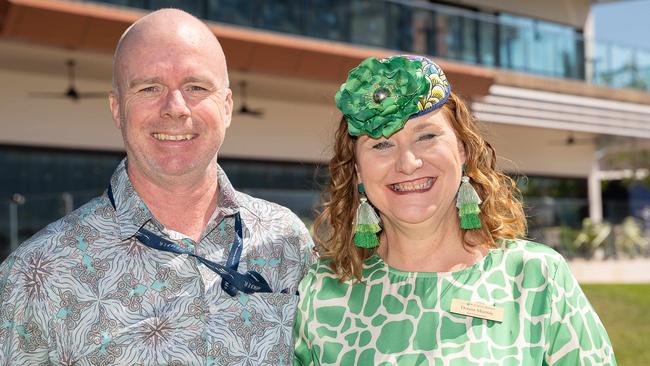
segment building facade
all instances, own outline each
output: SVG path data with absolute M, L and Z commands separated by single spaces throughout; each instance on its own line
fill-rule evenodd
M 604 156 L 643 148 L 650 139 L 650 52 L 591 42 L 590 0 L 529 2 L 498 0 L 474 0 L 435 2 L 396 0 L 248 0 L 109 0 L 99 1 L 29 0 L 0 0 L 0 102 L 2 113 L 0 140 L 0 167 L 5 173 L 0 179 L 0 244 L 4 256 L 29 235 L 104 190 L 108 178 L 123 154 L 122 138 L 111 119 L 106 96 L 111 84 L 111 57 L 118 38 L 128 25 L 148 11 L 167 6 L 180 7 L 206 20 L 221 42 L 227 56 L 236 110 L 219 158 L 237 188 L 288 206 L 309 222 L 325 176 L 332 134 L 340 118 L 332 99 L 348 70 L 367 57 L 406 53 L 426 54 L 441 64 L 455 91 L 468 100 L 476 116 L 484 123 L 486 135 L 501 157 L 500 167 L 520 180 L 531 217 L 531 237 L 559 245 L 556 239 L 545 236 L 548 228 L 577 227 L 588 216 L 598 221 L 621 207 L 603 202 L 602 179 L 607 174 L 618 174 L 617 179 L 641 172 L 642 164 L 630 165 L 631 170 L 604 173 Z

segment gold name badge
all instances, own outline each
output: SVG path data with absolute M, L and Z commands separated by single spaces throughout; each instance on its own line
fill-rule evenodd
M 450 312 L 462 315 L 470 316 L 499 322 L 503 321 L 504 308 L 502 308 L 485 304 L 457 299 L 452 299 Z

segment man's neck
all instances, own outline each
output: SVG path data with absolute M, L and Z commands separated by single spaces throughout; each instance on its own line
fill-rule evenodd
M 129 178 L 135 190 L 147 206 L 155 218 L 168 229 L 176 231 L 186 235 L 195 241 L 199 241 L 203 232 L 216 208 L 218 199 L 218 191 L 217 170 L 216 166 L 202 176 L 180 180 L 175 178 L 167 180 L 159 179 L 153 180 L 135 170 L 128 169 Z

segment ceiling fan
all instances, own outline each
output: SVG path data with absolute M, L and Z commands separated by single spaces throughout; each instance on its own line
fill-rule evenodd
M 247 81 L 243 80 L 239 82 L 241 102 L 239 109 L 237 111 L 238 114 L 245 114 L 250 115 L 257 118 L 261 117 L 264 113 L 262 109 L 253 109 L 248 106 L 247 101 Z
M 549 142 L 550 145 L 562 145 L 566 146 L 583 145 L 593 144 L 596 143 L 596 137 L 582 138 L 576 138 L 573 132 L 569 130 L 567 137 L 561 140 L 554 140 Z
M 79 99 L 94 98 L 107 98 L 108 94 L 105 92 L 79 92 L 75 85 L 75 68 L 76 64 L 73 59 L 66 60 L 66 65 L 68 73 L 68 88 L 62 92 L 30 92 L 28 96 L 39 98 L 66 98 L 78 103 Z

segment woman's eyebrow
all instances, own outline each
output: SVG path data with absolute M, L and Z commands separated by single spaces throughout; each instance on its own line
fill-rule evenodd
M 426 129 L 426 128 L 434 126 L 433 124 L 427 123 L 422 123 L 417 125 L 413 128 L 413 132 L 419 132 Z

